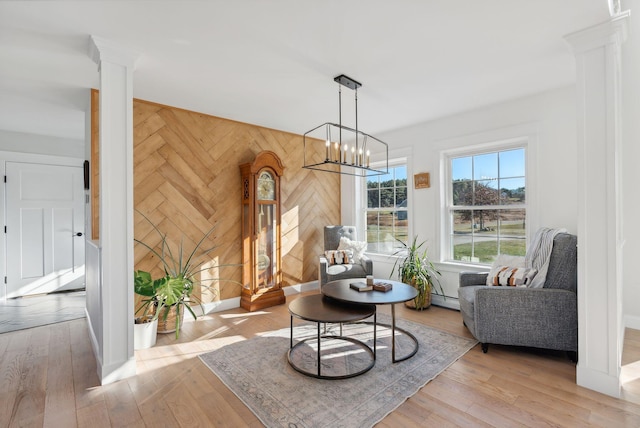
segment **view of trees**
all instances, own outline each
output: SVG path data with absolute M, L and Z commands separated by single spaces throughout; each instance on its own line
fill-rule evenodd
M 394 180 L 392 179 L 380 182 L 372 181 L 367 181 L 367 208 L 385 208 L 401 206 L 402 203 L 406 201 L 407 197 L 407 178 L 395 180 L 396 187 L 396 191 L 394 196 Z
M 499 190 L 490 186 L 490 181 L 483 182 L 479 181 L 475 181 L 475 187 L 473 181 L 469 180 L 454 180 L 453 185 L 453 204 L 459 206 L 478 206 L 505 205 L 517 203 L 523 203 L 525 199 L 525 188 L 521 187 L 513 190 L 504 188 Z M 485 221 L 496 221 L 499 215 L 499 210 L 490 210 L 485 209 L 481 210 L 459 210 L 462 220 L 477 223 L 480 230 L 485 230 Z

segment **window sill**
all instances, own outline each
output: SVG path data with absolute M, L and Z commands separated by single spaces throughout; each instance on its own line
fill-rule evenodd
M 461 262 L 447 261 L 442 261 L 440 262 L 434 262 L 435 265 L 438 266 L 438 269 L 443 271 L 452 272 L 472 271 L 479 272 L 488 272 L 492 266 L 488 264 L 473 264 Z

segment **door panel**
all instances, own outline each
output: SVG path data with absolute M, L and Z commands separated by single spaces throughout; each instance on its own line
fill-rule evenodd
M 21 209 L 20 218 L 20 225 L 21 245 L 17 247 L 21 253 L 17 260 L 20 262 L 21 277 L 25 279 L 42 277 L 45 271 L 44 262 L 44 210 L 40 209 Z M 15 246 L 9 246 L 9 252 L 13 253 L 16 248 Z M 29 259 L 30 263 L 24 263 L 22 262 Z
M 84 211 L 83 168 L 58 165 L 6 162 L 7 183 L 6 188 L 7 231 L 6 235 L 7 281 L 7 298 L 16 297 L 84 287 Z

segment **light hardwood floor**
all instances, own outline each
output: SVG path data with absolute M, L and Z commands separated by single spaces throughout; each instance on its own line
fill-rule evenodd
M 255 313 L 248 313 L 240 309 L 209 315 L 194 322 L 187 322 L 178 341 L 171 335 L 159 335 L 157 346 L 136 352 L 139 375 L 104 387 L 99 385 L 85 320 L 77 320 L 0 335 L 0 427 L 143 427 L 147 426 L 186 427 L 260 427 L 262 423 L 196 357 L 201 353 L 290 325 L 286 304 Z M 631 381 L 624 386 L 625 399 L 615 399 L 575 385 L 575 367 L 563 353 L 531 351 L 493 345 L 485 355 L 478 345 L 423 388 L 380 423 L 380 427 L 512 426 L 613 427 L 640 427 L 640 381 Z M 457 311 L 434 307 L 422 313 L 398 307 L 397 316 L 460 335 L 469 336 Z M 635 361 L 640 360 L 640 331 L 627 331 L 623 364 L 632 369 Z M 634 378 L 634 371 L 629 369 L 628 378 Z M 389 307 L 381 307 L 382 311 L 389 313 Z

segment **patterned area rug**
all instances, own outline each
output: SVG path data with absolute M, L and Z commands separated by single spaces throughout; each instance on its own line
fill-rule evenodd
M 368 427 L 377 423 L 474 346 L 478 342 L 404 320 L 398 320 L 397 325 L 415 335 L 419 342 L 418 353 L 408 360 L 391 364 L 391 328 L 377 327 L 377 357 L 375 365 L 371 370 L 354 378 L 335 380 L 318 379 L 304 375 L 294 370 L 287 361 L 289 346 L 289 327 L 259 337 L 232 344 L 200 356 L 201 360 L 240 398 L 267 427 Z M 346 341 L 322 340 L 321 348 L 324 352 L 321 360 L 323 373 L 337 373 L 361 365 L 367 358 L 368 352 Z M 313 338 L 297 348 L 292 356 L 297 364 L 312 370 L 316 363 L 316 342 Z M 344 326 L 343 334 L 373 344 L 372 325 L 359 323 Z M 294 344 L 298 341 L 316 335 L 316 324 L 294 320 Z M 396 357 L 403 357 L 412 347 L 412 343 L 406 335 L 396 332 Z M 389 317 L 379 314 L 378 323 L 390 323 Z M 339 326 L 331 325 L 329 333 L 337 333 Z

